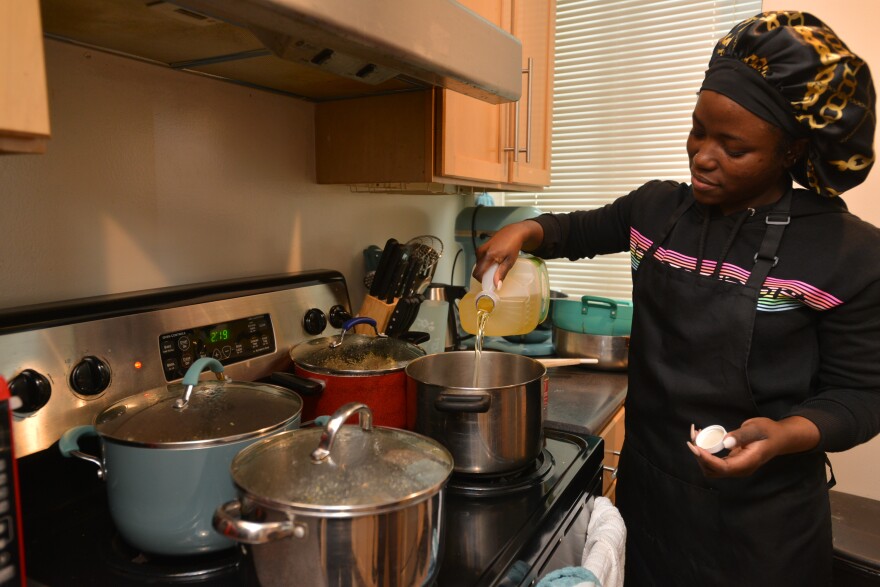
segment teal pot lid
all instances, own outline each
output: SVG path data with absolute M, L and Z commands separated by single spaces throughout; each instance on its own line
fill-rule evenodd
M 109 406 L 96 417 L 95 426 L 100 436 L 120 443 L 157 448 L 194 448 L 235 442 L 249 438 L 255 438 L 287 426 L 302 413 L 302 399 L 292 391 L 273 385 L 225 380 L 201 381 L 194 385 L 187 402 L 180 407 L 188 386 L 180 383 L 130 396 Z

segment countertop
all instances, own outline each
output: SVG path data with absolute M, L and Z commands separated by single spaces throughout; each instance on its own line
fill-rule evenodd
M 623 403 L 628 387 L 626 371 L 601 371 L 582 366 L 570 366 L 549 368 L 549 401 L 545 425 L 565 431 L 597 435 L 611 419 Z

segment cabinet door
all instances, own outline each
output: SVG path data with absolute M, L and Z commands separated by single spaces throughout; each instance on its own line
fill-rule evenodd
M 551 141 L 555 36 L 555 16 L 556 4 L 554 0 L 513 0 L 513 34 L 521 40 L 523 49 L 523 68 L 524 84 L 522 97 L 512 110 L 514 118 L 511 122 L 512 133 L 509 140 L 511 145 L 516 145 L 516 152 L 511 154 L 509 183 L 545 186 L 550 184 Z
M 12 0 L 0 2 L 0 153 L 20 152 L 31 153 L 44 152 L 49 133 L 48 105 L 39 0 Z
M 505 183 L 508 179 L 504 141 L 507 133 L 508 114 L 511 110 L 510 104 L 492 105 L 452 91 L 442 90 L 438 135 L 441 144 L 439 148 L 438 175 L 453 178 L 463 178 L 480 181 Z M 461 4 L 507 31 L 511 31 L 511 0 L 462 0 Z

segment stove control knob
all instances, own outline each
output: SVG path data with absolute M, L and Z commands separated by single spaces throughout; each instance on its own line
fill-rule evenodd
M 94 356 L 86 356 L 78 363 L 73 368 L 70 375 L 70 385 L 73 390 L 82 395 L 90 396 L 99 394 L 109 386 L 111 378 L 110 368 L 105 362 Z
M 29 413 L 38 410 L 47 404 L 51 395 L 51 385 L 48 379 L 43 375 L 31 369 L 27 369 L 22 371 L 9 382 L 9 386 L 11 394 L 20 400 L 22 404 L 12 410 L 16 413 Z
M 330 309 L 329 316 L 330 324 L 335 328 L 341 328 L 346 321 L 352 318 L 352 316 L 342 305 L 335 305 Z
M 324 312 L 317 308 L 310 308 L 305 314 L 303 320 L 303 327 L 308 334 L 313 335 L 321 334 L 327 326 L 327 319 Z

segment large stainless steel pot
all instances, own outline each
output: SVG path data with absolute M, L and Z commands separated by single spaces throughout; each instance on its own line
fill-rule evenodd
M 194 362 L 181 383 L 133 395 L 110 406 L 99 414 L 93 426 L 80 426 L 67 431 L 59 441 L 62 454 L 90 461 L 99 466 L 98 475 L 106 481 L 110 513 L 117 529 L 128 544 L 147 552 L 162 555 L 187 555 L 210 552 L 232 547 L 235 543 L 213 530 L 212 519 L 216 507 L 236 497 L 229 469 L 232 460 L 240 450 L 273 433 L 299 427 L 302 402 L 297 394 L 276 386 L 227 380 L 222 374 L 223 367 L 216 359 L 204 358 Z M 100 437 L 102 450 L 100 458 L 80 451 L 80 439 L 90 436 Z M 199 373 L 208 367 L 224 379 L 213 382 L 198 382 Z
M 217 509 L 213 523 L 220 533 L 251 546 L 257 576 L 262 587 L 288 585 L 373 587 L 408 587 L 432 584 L 442 555 L 444 490 L 452 471 L 452 456 L 438 443 L 421 435 L 397 429 L 372 426 L 372 414 L 366 405 L 354 403 L 341 407 L 323 428 L 303 429 L 282 433 L 243 450 L 234 460 L 230 471 L 241 496 Z M 342 425 L 356 413 L 360 416 L 360 426 Z
M 287 378 L 278 382 L 300 392 L 304 397 L 303 419 L 308 420 L 335 412 L 340 406 L 353 402 L 367 403 L 371 408 L 377 425 L 401 428 L 406 426 L 406 379 L 404 368 L 413 359 L 427 354 L 421 347 L 399 339 L 380 335 L 371 336 L 348 331 L 355 326 L 361 324 L 376 326 L 375 320 L 368 317 L 358 317 L 345 322 L 340 335 L 313 339 L 294 346 L 289 353 L 294 363 L 294 375 L 307 381 Z M 319 381 L 325 387 L 314 392 L 314 381 Z
M 485 351 L 481 353 L 479 380 L 474 384 L 475 351 L 460 351 L 426 356 L 413 361 L 406 367 L 409 417 L 414 430 L 433 438 L 448 448 L 453 455 L 456 473 L 483 474 L 504 473 L 525 467 L 537 458 L 543 447 L 543 426 L 548 396 L 548 380 L 546 368 L 541 362 L 526 356 L 508 353 Z
M 557 355 L 561 357 L 580 358 L 594 358 L 598 361 L 590 367 L 595 369 L 613 371 L 624 370 L 628 369 L 629 336 L 616 336 L 589 334 L 580 332 L 574 332 L 553 326 L 553 340 Z

